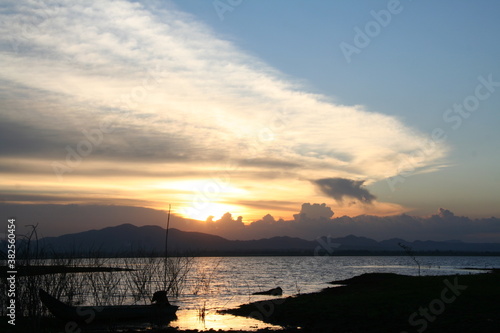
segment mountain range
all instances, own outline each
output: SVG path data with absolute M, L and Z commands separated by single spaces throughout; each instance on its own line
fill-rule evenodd
M 418 241 L 408 242 L 402 239 L 395 238 L 378 242 L 369 238 L 350 235 L 343 237 L 322 237 L 312 241 L 284 236 L 264 239 L 243 241 L 239 240 L 229 240 L 225 238 L 204 233 L 182 231 L 171 227 L 168 234 L 168 253 L 173 254 L 208 255 L 325 255 L 372 254 L 403 254 L 404 251 L 400 244 L 404 244 L 408 248 L 415 252 L 425 252 L 429 254 L 466 254 L 500 254 L 500 243 L 467 243 L 460 241 Z M 38 242 L 39 247 L 50 253 L 74 253 L 83 254 L 95 251 L 108 254 L 125 254 L 130 255 L 139 254 L 164 253 L 166 234 L 164 228 L 157 226 L 143 226 L 139 227 L 131 224 L 122 225 L 53 237 L 42 238 Z

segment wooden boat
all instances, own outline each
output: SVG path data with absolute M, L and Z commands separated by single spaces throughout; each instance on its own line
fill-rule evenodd
M 39 295 L 42 302 L 55 317 L 63 320 L 89 324 L 95 322 L 109 321 L 152 320 L 161 320 L 169 321 L 175 319 L 175 313 L 179 307 L 168 304 L 134 305 L 106 306 L 79 306 L 77 307 L 68 305 L 53 297 L 42 289 L 39 289 Z

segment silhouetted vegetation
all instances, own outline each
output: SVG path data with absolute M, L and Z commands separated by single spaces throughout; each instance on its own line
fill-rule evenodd
M 402 243 L 398 243 L 398 244 L 405 252 L 416 264 L 418 268 L 418 276 L 422 275 L 421 274 L 421 265 L 419 261 L 418 261 L 414 252 L 411 247 L 406 245 Z
M 18 236 L 19 240 L 16 255 L 17 273 L 16 290 L 16 319 L 29 331 L 36 331 L 40 329 L 40 324 L 43 319 L 51 315 L 41 303 L 38 294 L 39 287 L 43 289 L 53 296 L 70 305 L 114 305 L 143 303 L 148 305 L 155 290 L 166 290 L 170 296 L 179 296 L 185 288 L 186 277 L 192 268 L 194 258 L 188 256 L 164 258 L 153 257 L 149 254 L 139 250 L 136 254 L 142 258 L 111 258 L 103 256 L 98 250 L 89 252 L 82 258 L 67 252 L 62 257 L 55 252 L 39 246 L 37 237 L 36 226 L 32 226 L 30 233 L 24 236 Z M 6 316 L 7 302 L 7 286 L 3 278 L 0 287 L 0 316 Z

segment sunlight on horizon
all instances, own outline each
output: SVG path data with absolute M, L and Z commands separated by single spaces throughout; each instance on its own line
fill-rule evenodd
M 206 221 L 211 215 L 214 221 L 220 219 L 226 213 L 231 213 L 231 214 L 235 220 L 239 215 L 244 217 L 245 213 L 242 211 L 242 207 L 234 205 L 222 203 L 212 202 L 200 202 L 200 205 L 196 208 L 190 206 L 186 206 L 179 208 L 178 213 L 183 217 L 202 221 Z
M 198 179 L 194 180 L 189 180 L 161 182 L 157 183 L 152 187 L 156 188 L 175 191 L 178 193 L 183 193 L 183 196 L 187 195 L 186 200 L 179 209 L 176 209 L 176 213 L 186 218 L 205 221 L 212 215 L 214 221 L 220 219 L 224 214 L 228 212 L 237 216 L 244 215 L 249 212 L 241 207 L 242 206 L 225 203 L 228 199 L 234 198 L 234 195 L 245 195 L 248 191 L 230 185 L 217 182 L 211 179 Z

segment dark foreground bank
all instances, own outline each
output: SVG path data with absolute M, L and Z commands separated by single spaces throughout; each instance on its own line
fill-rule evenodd
M 380 273 L 365 274 L 344 281 L 333 281 L 332 284 L 344 286 L 327 288 L 321 292 L 246 304 L 226 311 L 231 314 L 258 318 L 270 323 L 287 327 L 301 327 L 304 331 L 329 332 L 500 332 L 500 271 L 496 270 L 488 273 L 469 275 L 437 276 L 427 276 L 419 277 Z

